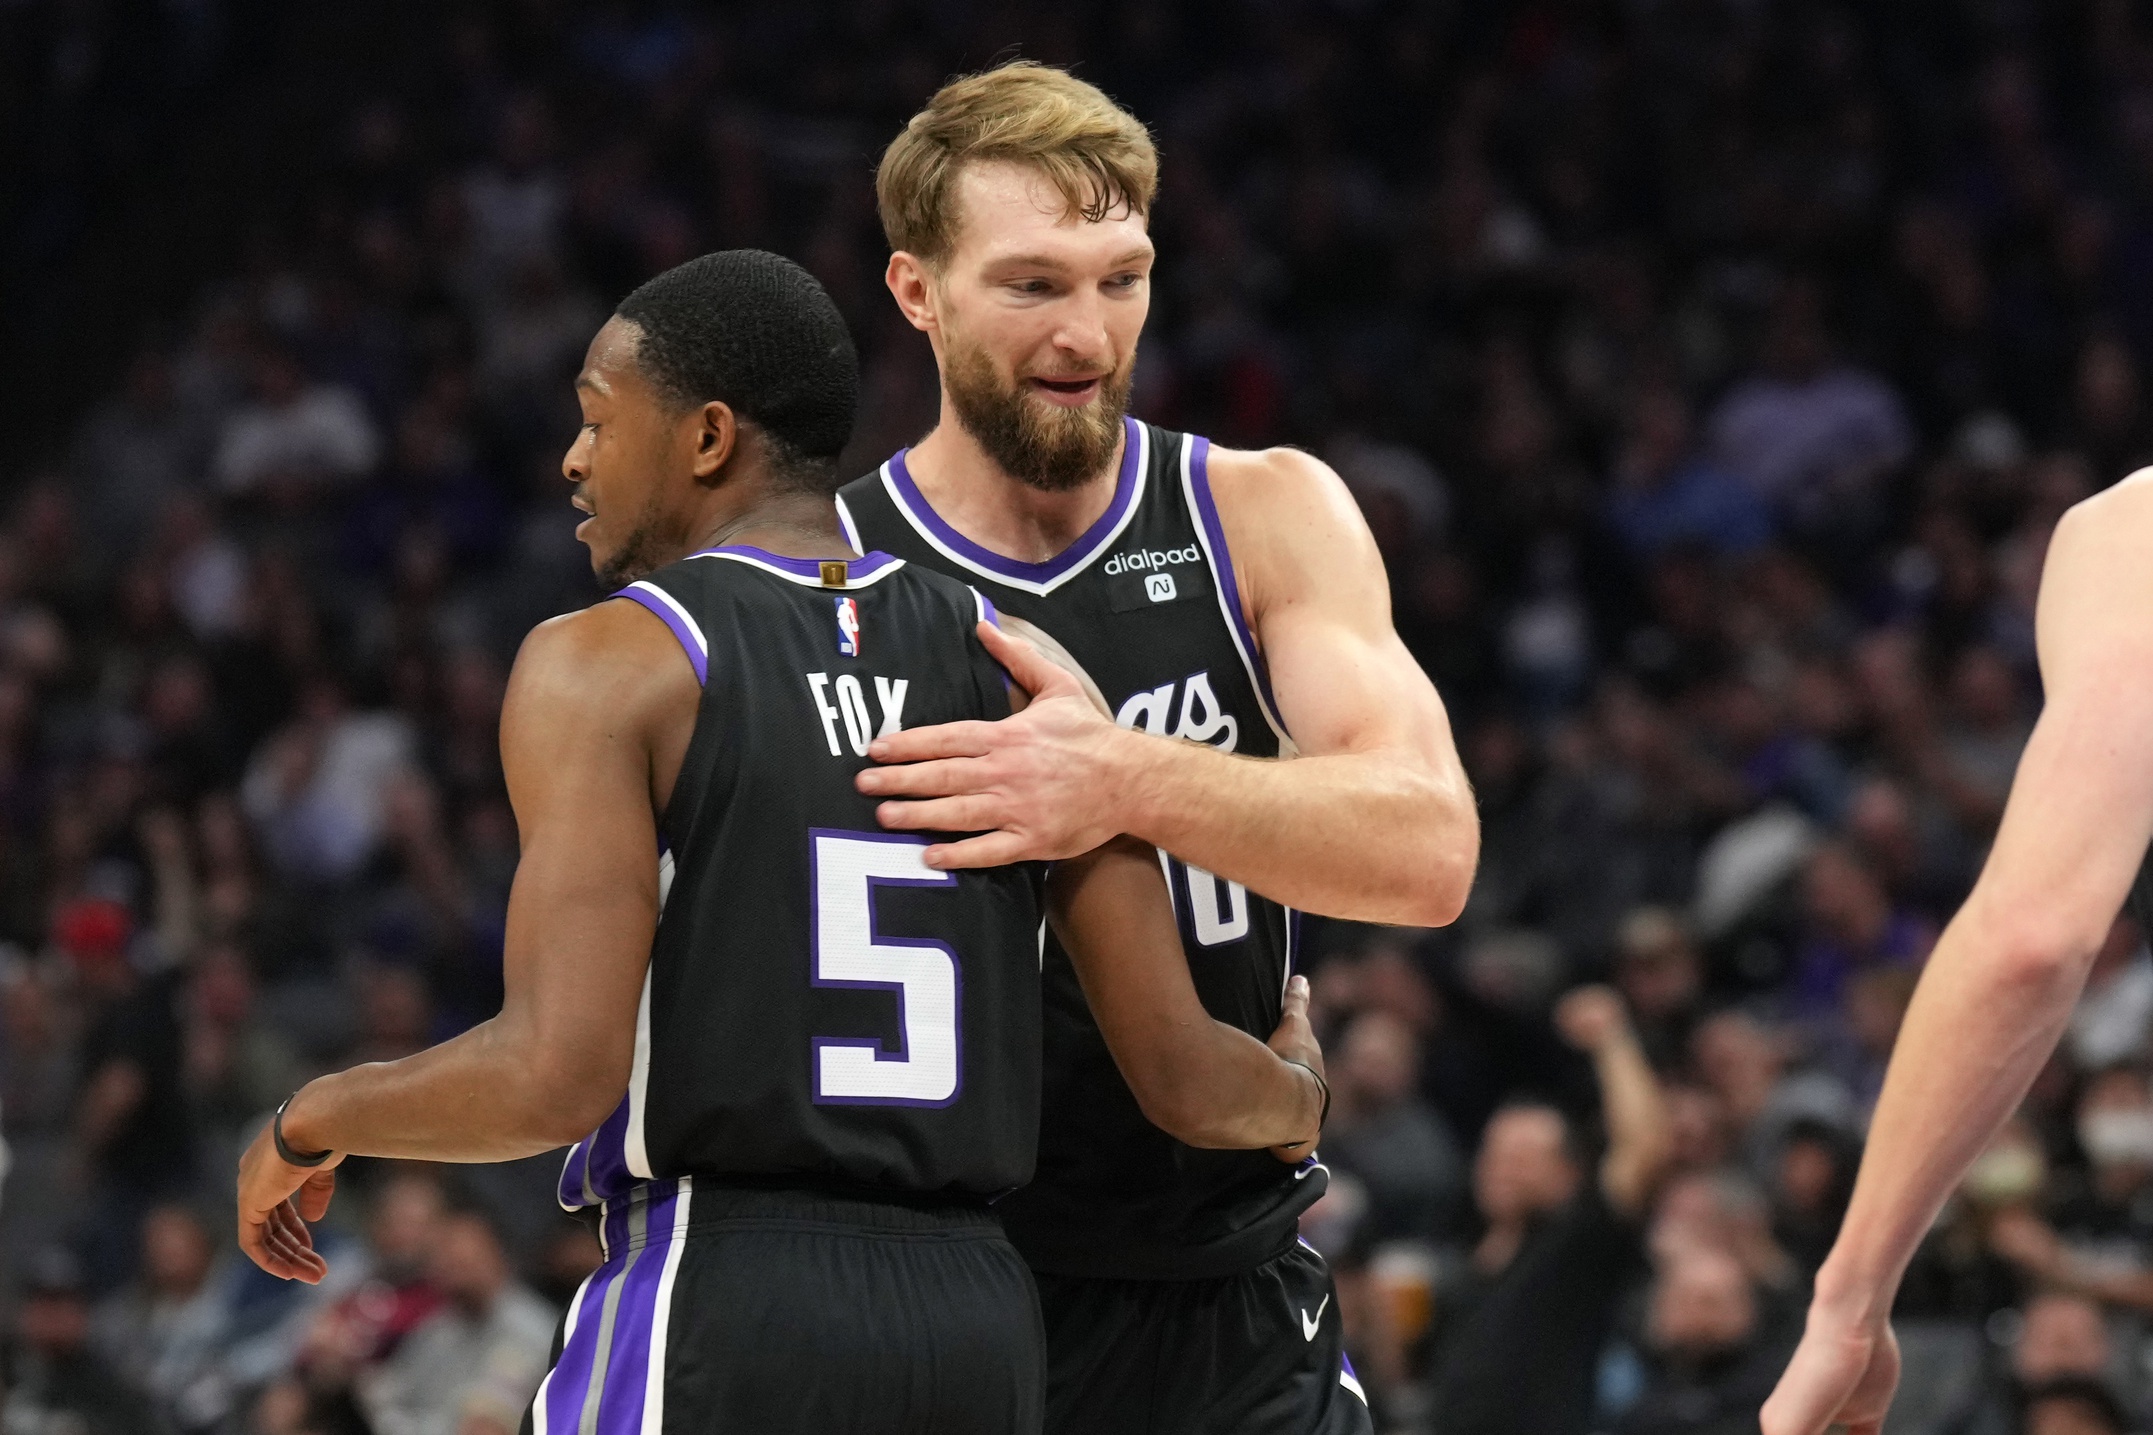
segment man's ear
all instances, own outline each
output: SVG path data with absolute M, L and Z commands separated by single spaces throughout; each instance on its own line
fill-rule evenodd
M 915 328 L 933 335 L 939 328 L 935 289 L 935 274 L 926 262 L 910 252 L 900 250 L 892 253 L 885 274 L 885 282 L 903 315 Z
M 738 447 L 740 439 L 738 420 L 730 406 L 721 401 L 711 400 L 693 412 L 695 427 L 693 435 L 694 450 L 691 471 L 699 483 L 714 484 Z

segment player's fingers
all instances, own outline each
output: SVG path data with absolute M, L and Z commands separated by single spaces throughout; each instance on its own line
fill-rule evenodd
M 320 1265 L 319 1257 L 296 1242 L 280 1222 L 273 1221 L 261 1227 L 261 1247 L 269 1258 L 263 1267 L 284 1279 L 297 1279 L 313 1284 L 321 1278 L 315 1269 Z
M 291 1201 L 286 1201 L 271 1211 L 271 1225 L 274 1230 L 301 1248 L 311 1250 L 313 1245 L 311 1232 Z
M 252 1223 L 242 1220 L 238 1230 L 238 1242 L 243 1252 L 261 1268 L 273 1274 L 281 1274 L 280 1259 L 269 1250 L 265 1241 L 263 1227 L 257 1223 Z
M 936 798 L 920 801 L 891 801 L 877 804 L 877 818 L 885 828 L 906 831 L 981 832 L 997 827 L 999 815 L 990 799 L 975 795 Z
M 865 795 L 879 797 L 932 798 L 971 794 L 981 790 L 981 772 L 974 758 L 950 758 L 923 761 L 894 766 L 865 768 L 859 773 L 856 782 L 857 789 Z
M 1307 1021 L 1310 993 L 1310 985 L 1305 975 L 1295 974 L 1289 978 L 1284 991 L 1282 1020 L 1303 1022 Z
M 1064 692 L 1080 693 L 1081 689 L 1074 676 L 1050 660 L 1032 644 L 989 623 L 982 622 L 977 627 L 978 635 L 991 656 L 1004 667 L 1013 681 L 1035 699 Z
M 939 844 L 929 847 L 923 855 L 927 866 L 937 870 L 975 869 L 994 867 L 1032 859 L 1022 838 L 1008 832 L 992 832 L 951 844 Z
M 272 1217 L 265 1230 L 265 1244 L 293 1266 L 303 1268 L 313 1260 L 318 1260 L 311 1248 L 311 1236 L 290 1212 L 280 1212 Z
M 995 723 L 973 720 L 903 730 L 873 739 L 867 754 L 876 763 L 910 763 L 933 759 L 982 756 L 989 750 L 995 735 Z
M 333 1170 L 321 1170 L 309 1177 L 293 1198 L 298 1216 L 308 1223 L 321 1220 L 326 1214 L 335 1190 L 335 1175 Z

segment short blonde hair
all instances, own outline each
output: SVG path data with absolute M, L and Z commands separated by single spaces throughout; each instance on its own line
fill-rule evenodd
M 1134 215 L 1147 215 L 1157 189 L 1158 161 L 1155 146 L 1143 124 L 1094 86 L 1061 70 L 1029 61 L 1017 61 L 945 84 L 889 145 L 876 171 L 879 215 L 889 244 L 933 264 L 946 260 L 956 240 L 955 181 L 969 163 L 1003 161 L 1030 167 L 1042 173 L 1064 197 L 1068 213 L 1093 223 L 1124 207 Z

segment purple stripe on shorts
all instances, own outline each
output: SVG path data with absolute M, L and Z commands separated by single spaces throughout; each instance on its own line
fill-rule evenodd
M 1137 481 L 1137 460 L 1143 444 L 1134 419 L 1124 416 L 1124 451 L 1113 497 L 1104 513 L 1075 541 L 1060 554 L 1044 563 L 1028 563 L 1006 557 L 980 546 L 946 523 L 924 499 L 906 465 L 907 450 L 901 450 L 889 460 L 889 472 L 907 510 L 948 548 L 982 568 L 1020 581 L 1046 583 L 1095 554 L 1123 519 L 1134 497 Z
M 1189 436 L 1191 486 L 1200 522 L 1208 541 L 1225 609 L 1257 681 L 1260 698 L 1275 722 L 1278 710 L 1270 684 L 1268 668 L 1247 623 L 1231 558 L 1208 479 L 1209 440 L 1198 436 Z
M 577 1310 L 576 1328 L 569 1332 L 559 1358 L 543 1388 L 548 1435 L 576 1435 L 599 1352 L 606 1298 L 627 1264 L 625 1252 L 607 1260 L 589 1279 Z M 618 1253 L 623 1242 L 615 1240 L 614 1215 L 609 1212 L 605 1219 L 607 1243 Z M 625 1230 L 624 1215 L 620 1229 Z
M 591 1401 L 592 1381 L 602 1379 L 596 1402 L 595 1435 L 634 1435 L 641 1427 L 655 1317 L 678 1208 L 679 1182 L 648 1183 L 649 1201 L 642 1207 L 643 1229 L 639 1240 L 634 1230 L 635 1194 L 608 1202 L 603 1221 L 609 1257 L 590 1280 L 559 1359 L 543 1392 L 549 1435 L 576 1435 Z M 613 1308 L 610 1325 L 605 1318 L 609 1302 Z
M 664 1182 L 651 1185 L 652 1194 L 646 1213 L 646 1231 L 639 1251 L 630 1252 L 615 1316 L 611 1354 L 600 1399 L 597 1435 L 637 1435 L 641 1428 L 656 1311 L 678 1207 L 678 1182 Z
M 707 684 L 707 653 L 698 642 L 695 635 L 670 606 L 647 590 L 632 586 L 618 591 L 612 596 L 636 602 L 661 619 L 673 633 L 687 655 L 699 684 Z

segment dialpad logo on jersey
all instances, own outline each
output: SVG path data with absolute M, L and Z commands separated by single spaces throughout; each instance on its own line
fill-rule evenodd
M 1206 670 L 1130 696 L 1116 713 L 1116 723 L 1125 728 L 1139 729 L 1154 735 L 1177 737 L 1210 745 L 1229 752 L 1236 750 L 1239 724 L 1233 714 L 1225 712 L 1214 691 Z
M 1138 549 L 1114 555 L 1101 566 L 1110 609 L 1116 612 L 1144 611 L 1202 594 L 1205 588 L 1199 577 L 1169 572 L 1173 568 L 1195 566 L 1200 570 L 1205 560 L 1200 546 L 1192 544 L 1170 549 Z
M 848 595 L 835 598 L 835 616 L 838 633 L 837 647 L 840 655 L 857 658 L 860 654 L 860 622 L 856 600 Z
M 1142 549 L 1114 555 L 1102 567 L 1106 576 L 1117 576 L 1124 573 L 1156 572 L 1171 567 L 1202 562 L 1201 550 L 1195 545 L 1168 550 Z

